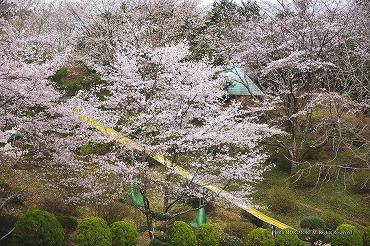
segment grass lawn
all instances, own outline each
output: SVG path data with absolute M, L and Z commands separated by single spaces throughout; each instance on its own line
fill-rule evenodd
M 278 170 L 277 168 L 273 168 L 272 170 L 265 173 L 265 180 L 255 186 L 256 190 L 252 196 L 254 203 L 263 206 L 269 206 L 269 200 L 268 195 L 278 189 L 285 188 L 295 203 L 296 208 L 286 214 L 268 209 L 262 209 L 263 212 L 293 227 L 298 227 L 301 219 L 306 216 L 320 216 L 321 213 L 328 211 L 334 212 L 344 218 L 346 222 L 361 227 L 368 226 L 370 223 L 370 197 L 365 195 L 355 194 L 345 188 L 339 181 L 335 183 L 331 182 L 325 183 L 313 188 L 301 189 L 296 188 L 289 185 L 289 174 Z

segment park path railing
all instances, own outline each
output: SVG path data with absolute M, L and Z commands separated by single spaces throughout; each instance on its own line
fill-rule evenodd
M 269 224 L 273 227 L 281 229 L 289 228 L 293 229 L 293 228 L 285 224 L 262 213 L 254 208 L 249 207 L 246 203 L 239 198 L 224 190 L 219 187 L 205 183 L 206 182 L 195 180 L 193 175 L 183 168 L 167 159 L 162 155 L 158 153 L 154 153 L 149 149 L 147 149 L 134 141 L 126 137 L 120 137 L 118 132 L 111 128 L 104 127 L 101 123 L 89 117 L 88 115 L 82 114 L 80 109 L 76 109 L 75 111 L 78 115 L 80 120 L 85 122 L 89 125 L 100 131 L 103 134 L 107 136 L 114 137 L 115 141 L 116 141 L 124 145 L 129 146 L 137 150 L 143 151 L 150 156 L 155 160 L 168 168 L 172 170 L 179 175 L 189 180 L 196 184 L 217 194 L 217 196 L 222 198 L 252 215 L 257 218 Z

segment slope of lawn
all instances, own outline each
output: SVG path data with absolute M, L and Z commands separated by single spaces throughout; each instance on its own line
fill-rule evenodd
M 298 227 L 301 219 L 306 216 L 319 216 L 324 212 L 333 212 L 344 218 L 346 222 L 362 227 L 370 224 L 370 199 L 369 195 L 363 194 L 356 194 L 345 188 L 343 184 L 339 181 L 335 182 L 328 182 L 320 184 L 315 187 L 302 189 L 303 188 L 297 188 L 290 184 L 289 179 L 289 174 L 275 167 L 270 171 L 266 172 L 264 181 L 256 185 L 254 193 L 252 197 L 255 204 L 268 207 L 267 209 L 261 209 L 267 214 L 285 223 L 294 227 Z M 279 209 L 274 209 L 277 205 L 286 206 L 284 211 L 279 211 Z M 280 199 L 276 197 L 278 193 Z

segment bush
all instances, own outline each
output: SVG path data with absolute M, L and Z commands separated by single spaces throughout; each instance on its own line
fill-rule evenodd
M 102 218 L 109 224 L 111 224 L 117 221 L 122 221 L 128 214 L 128 210 L 127 205 L 124 204 L 120 202 L 113 202 L 108 204 L 99 206 L 99 208 L 98 217 Z
M 230 235 L 226 233 L 225 233 L 221 235 L 220 240 L 220 246 L 244 246 L 244 245 L 243 241 L 239 238 L 235 236 Z
M 290 229 L 284 229 L 277 234 L 275 238 L 275 246 L 302 246 L 304 245 L 303 241 L 300 240 L 297 234 L 295 234 L 295 232 Z
M 321 218 L 323 222 L 322 229 L 326 231 L 334 232 L 337 227 L 344 222 L 343 218 L 336 214 L 332 212 L 326 212 L 321 215 Z
M 355 226 L 354 226 L 347 224 L 343 224 L 339 226 L 338 226 L 333 235 L 332 240 L 332 246 L 362 246 L 363 244 L 362 238 L 360 233 Z
M 0 216 L 0 238 L 9 232 L 10 232 L 15 225 L 17 221 L 17 217 L 16 217 L 12 215 L 3 215 L 5 216 Z M 10 246 L 12 241 L 12 234 L 9 235 L 1 241 L 1 245 L 6 246 Z
M 232 222 L 228 224 L 227 225 L 224 229 L 223 232 L 233 236 L 239 237 L 238 238 L 243 240 L 245 236 L 249 234 L 249 232 L 256 228 L 253 224 L 246 222 L 240 221 L 236 221 L 238 222 Z
M 93 246 L 97 245 L 102 246 L 112 246 L 112 235 L 110 229 L 105 220 L 97 217 L 90 217 L 85 219 L 79 224 L 75 233 L 75 237 L 74 238 L 76 246 Z
M 363 234 L 363 246 L 370 246 L 370 226 L 369 226 L 365 228 Z
M 310 242 L 312 244 L 316 243 L 315 242 L 324 240 L 325 236 L 325 235 L 318 230 L 316 229 L 322 228 L 323 224 L 323 222 L 320 217 L 313 216 L 309 216 L 311 217 L 306 217 L 302 219 L 300 223 L 300 227 L 306 229 L 300 231 L 302 232 L 299 236 L 300 239 L 304 241 Z
M 315 229 L 322 228 L 323 224 L 323 220 L 322 222 L 321 218 L 314 216 L 309 216 L 311 217 L 306 217 L 301 220 L 300 225 L 301 228 L 310 229 Z
M 246 245 L 249 246 L 269 246 L 274 245 L 274 239 L 273 237 L 268 230 L 261 228 L 256 228 L 250 232 L 246 238 Z
M 193 233 L 192 229 L 189 225 L 184 222 L 180 221 L 176 221 L 170 230 L 170 245 L 173 246 L 197 246 L 195 234 Z
M 279 213 L 286 214 L 295 210 L 296 208 L 296 204 L 294 196 L 292 195 L 292 191 L 287 189 L 288 188 L 278 188 L 270 191 L 268 195 L 268 201 L 270 209 L 274 211 Z
M 135 228 L 130 224 L 126 222 L 122 221 L 114 222 L 111 226 L 112 238 L 113 246 L 135 246 L 137 242 L 138 234 Z
M 39 205 L 43 210 L 47 211 L 56 215 L 71 216 L 72 216 L 76 217 L 80 215 L 76 207 L 67 204 L 62 200 L 58 198 L 54 197 L 46 197 L 41 201 Z
M 197 233 L 197 239 L 198 245 L 207 246 L 219 246 L 220 244 L 220 237 L 217 231 L 213 225 L 209 224 L 204 224 L 200 226 Z
M 30 210 L 25 213 L 21 215 L 16 223 L 15 228 L 13 233 L 13 237 L 15 245 L 32 246 L 63 246 L 65 243 L 64 232 L 62 227 L 54 215 L 46 211 L 38 210 Z

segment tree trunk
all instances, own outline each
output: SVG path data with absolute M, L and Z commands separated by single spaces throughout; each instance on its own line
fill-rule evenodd
M 151 214 L 150 213 L 146 213 L 146 217 L 148 230 L 148 233 L 150 240 L 154 239 L 153 226 L 153 219 Z
M 144 211 L 146 219 L 147 225 L 148 234 L 150 239 L 152 240 L 154 238 L 153 227 L 153 219 L 152 214 L 150 208 L 150 204 L 148 198 L 143 193 L 144 201 Z
M 166 174 L 164 187 L 163 196 L 164 196 L 163 199 L 163 212 L 166 212 L 166 208 L 168 207 L 169 203 L 169 187 L 166 185 L 169 183 L 170 179 L 170 174 Z

